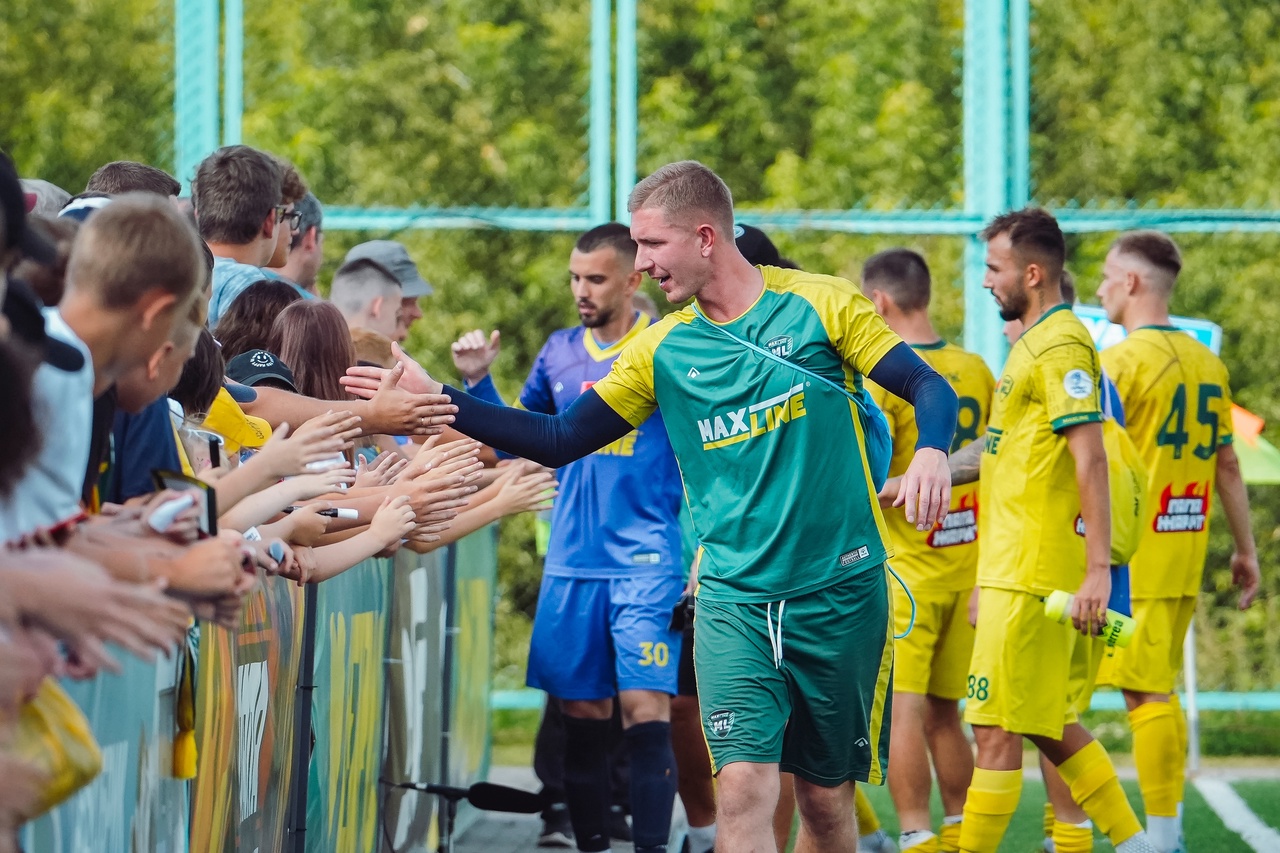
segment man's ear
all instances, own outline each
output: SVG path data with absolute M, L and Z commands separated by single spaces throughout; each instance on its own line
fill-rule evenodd
M 160 288 L 152 288 L 142 295 L 135 307 L 140 314 L 141 328 L 148 331 L 154 328 L 157 323 L 172 323 L 173 316 L 178 304 L 178 297 Z
M 382 309 L 385 303 L 384 296 L 376 296 L 369 304 L 369 315 L 374 318 L 380 318 L 382 314 Z
M 300 246 L 305 250 L 310 251 L 318 248 L 319 238 L 319 233 L 318 226 L 312 226 L 305 230 Z
M 1125 293 L 1129 296 L 1134 296 L 1142 287 L 1142 283 L 1141 276 L 1135 271 L 1131 269 L 1125 273 Z
M 708 223 L 697 226 L 696 232 L 698 236 L 700 248 L 700 252 L 703 257 L 708 257 L 717 241 L 719 236 L 714 226 Z
M 628 296 L 634 295 L 642 282 L 643 276 L 639 271 L 633 271 L 627 276 L 625 288 L 625 291 Z
M 272 207 L 263 221 L 260 230 L 261 236 L 267 239 L 273 239 L 276 235 L 275 230 L 281 223 L 278 222 L 275 207 Z
M 171 341 L 166 341 L 164 345 L 154 353 L 148 360 L 146 366 L 146 377 L 149 382 L 153 382 L 158 379 L 160 366 L 163 362 L 175 348 L 175 344 Z

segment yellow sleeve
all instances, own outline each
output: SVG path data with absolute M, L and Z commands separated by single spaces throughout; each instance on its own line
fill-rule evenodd
M 626 347 L 614 362 L 609 373 L 591 387 L 604 402 L 635 427 L 639 427 L 653 412 L 657 407 L 654 373 L 654 355 L 658 345 L 672 326 L 672 322 L 665 320 L 646 329 L 630 344 Z
M 884 355 L 902 340 L 875 311 L 874 306 L 852 283 L 842 279 L 825 276 L 809 276 L 795 284 L 795 290 L 815 308 L 833 346 L 845 362 L 865 377 Z
M 1036 362 L 1043 390 L 1045 411 L 1055 432 L 1074 425 L 1102 420 L 1099 384 L 1101 371 L 1096 349 L 1082 342 L 1073 341 L 1052 347 L 1039 355 Z

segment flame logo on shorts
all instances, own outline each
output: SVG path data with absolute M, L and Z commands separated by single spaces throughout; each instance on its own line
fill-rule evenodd
M 1172 484 L 1166 485 L 1160 496 L 1159 509 L 1153 521 L 1153 529 L 1156 533 L 1199 532 L 1205 530 L 1209 509 L 1209 497 L 1210 485 L 1206 480 L 1202 492 L 1196 492 L 1197 482 L 1190 482 L 1182 494 L 1174 495 Z
M 943 520 L 935 524 L 926 541 L 930 547 L 941 548 L 972 543 L 976 541 L 978 534 L 977 524 L 978 510 L 976 494 L 970 493 L 962 497 L 957 507 L 951 510 Z

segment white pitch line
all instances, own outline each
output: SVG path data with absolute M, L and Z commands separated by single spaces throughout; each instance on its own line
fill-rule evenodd
M 1263 822 L 1227 782 L 1217 779 L 1197 778 L 1193 784 L 1227 827 L 1241 836 L 1245 842 L 1257 853 L 1272 853 L 1280 850 L 1280 832 Z

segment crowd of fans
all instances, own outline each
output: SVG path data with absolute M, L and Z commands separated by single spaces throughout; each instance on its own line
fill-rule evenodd
M 303 584 L 325 581 L 372 556 L 389 556 L 402 546 L 424 554 L 509 514 L 541 508 L 556 494 L 555 473 L 522 460 L 498 461 L 492 451 L 452 431 L 449 398 L 413 395 L 396 387 L 406 356 L 398 349 L 431 290 L 402 244 L 377 240 L 353 247 L 334 278 L 330 302 L 316 294 L 323 244 L 322 207 L 291 163 L 247 146 L 229 146 L 201 162 L 186 200 L 172 175 L 138 162 L 108 162 L 74 196 L 46 182 L 20 180 L 12 161 L 0 155 L 0 291 L 5 309 L 0 324 L 0 389 L 6 400 L 0 471 L 0 737 L 0 852 L 17 848 L 17 828 L 71 793 L 53 793 L 49 763 L 30 747 L 35 700 L 65 677 L 88 679 L 120 668 L 117 648 L 148 660 L 173 653 L 191 628 L 205 621 L 232 629 L 255 585 L 272 573 Z M 357 364 L 391 368 L 369 399 L 354 399 L 338 380 Z

